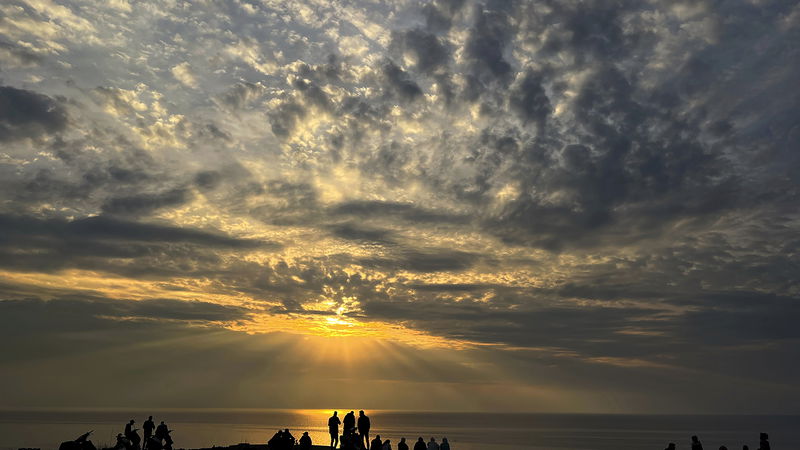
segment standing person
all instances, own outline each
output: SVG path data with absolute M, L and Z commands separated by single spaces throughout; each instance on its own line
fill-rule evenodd
M 449 443 L 446 437 L 444 437 L 442 442 L 439 447 L 439 450 L 450 450 L 450 448 Z
M 125 429 L 125 436 L 131 443 L 134 449 L 139 449 L 139 445 L 141 441 L 140 437 L 133 426 L 136 420 L 132 419 L 126 424 Z
M 344 416 L 343 422 L 344 434 L 350 434 L 354 433 L 356 426 L 356 422 L 355 415 L 354 411 L 351 411 Z
M 360 441 L 365 448 L 370 442 L 369 440 L 370 420 L 368 416 L 366 416 L 363 410 L 360 410 L 358 419 L 357 423 L 357 427 Z
M 676 444 L 674 443 L 669 443 L 667 448 L 664 450 L 676 450 Z
M 696 435 L 691 437 L 691 450 L 703 450 L 703 446 Z
M 422 437 L 419 437 L 417 442 L 416 442 L 413 450 L 427 450 L 424 440 Z
M 161 440 L 165 439 L 168 434 L 169 431 L 167 426 L 164 421 L 161 421 L 159 425 L 156 428 L 155 433 L 155 437 L 160 440 Z
M 124 434 L 126 438 L 130 440 L 133 428 L 133 424 L 135 423 L 135 419 L 131 419 L 125 426 L 124 430 Z
M 385 440 L 381 448 L 381 450 L 392 450 L 390 440 L 388 439 L 386 440 Z
M 308 433 L 309 432 L 304 432 L 302 436 L 300 437 L 299 442 L 299 450 L 311 450 L 312 445 L 312 441 Z
M 146 420 L 143 424 L 144 439 L 145 445 L 149 440 L 149 439 L 152 435 L 155 428 L 155 425 L 153 421 L 153 416 L 149 416 L 148 420 Z
M 331 436 L 331 443 L 330 445 L 331 449 L 335 449 L 339 442 L 339 426 L 341 422 L 337 415 L 338 413 L 337 411 L 333 411 L 333 416 L 329 418 L 328 423 L 329 432 Z
M 409 450 L 409 448 L 406 442 L 406 441 L 405 437 L 403 437 L 398 444 L 398 446 L 397 450 Z
M 771 450 L 770 444 L 768 440 L 769 438 L 767 433 L 760 433 L 760 441 L 759 450 Z
M 434 437 L 431 437 L 431 438 L 427 445 L 427 450 L 439 450 L 439 446 L 436 442 Z

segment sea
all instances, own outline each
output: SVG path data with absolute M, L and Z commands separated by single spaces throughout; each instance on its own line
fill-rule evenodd
M 393 449 L 403 436 L 411 445 L 421 436 L 427 442 L 432 436 L 439 442 L 446 436 L 453 450 L 509 450 L 513 449 L 552 450 L 662 450 L 671 442 L 677 443 L 677 449 L 690 449 L 690 436 L 698 435 L 706 450 L 716 450 L 724 444 L 730 450 L 740 450 L 744 444 L 753 450 L 758 449 L 759 432 L 768 432 L 773 450 L 800 450 L 800 415 L 660 415 L 574 414 L 377 411 L 367 411 L 372 423 L 371 434 L 379 434 L 382 439 L 390 439 Z M 308 431 L 314 443 L 324 445 L 330 442 L 326 424 L 332 410 L 175 409 L 142 411 L 110 409 L 39 410 L 0 410 L 0 450 L 27 448 L 57 449 L 60 443 L 92 430 L 91 439 L 98 448 L 111 447 L 127 422 L 133 418 L 138 429 L 148 416 L 153 414 L 156 425 L 163 420 L 169 426 L 176 448 L 190 449 L 232 445 L 239 443 L 263 444 L 279 429 L 289 428 L 296 438 Z M 339 410 L 340 418 L 349 410 Z

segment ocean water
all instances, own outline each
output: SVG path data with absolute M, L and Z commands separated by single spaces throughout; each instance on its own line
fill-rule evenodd
M 391 440 L 394 449 L 401 436 L 413 443 L 420 436 L 426 439 L 447 437 L 453 450 L 495 449 L 500 450 L 522 449 L 531 450 L 661 450 L 674 441 L 679 449 L 689 449 L 689 437 L 697 433 L 707 450 L 715 450 L 724 444 L 731 450 L 740 450 L 744 443 L 757 450 L 759 432 L 769 432 L 773 450 L 800 450 L 800 416 L 668 415 L 528 414 L 367 411 L 372 423 L 372 432 Z M 170 427 L 176 448 L 194 448 L 231 445 L 242 442 L 264 443 L 280 428 L 289 428 L 296 437 L 308 430 L 315 444 L 329 444 L 326 424 L 331 410 L 154 410 L 150 411 L 118 410 L 39 410 L 33 411 L 0 411 L 0 450 L 26 448 L 56 449 L 61 441 L 72 439 L 89 430 L 95 430 L 91 440 L 100 448 L 111 445 L 128 420 L 134 418 L 138 428 L 149 414 L 157 423 L 163 419 Z M 339 410 L 340 417 L 348 411 Z

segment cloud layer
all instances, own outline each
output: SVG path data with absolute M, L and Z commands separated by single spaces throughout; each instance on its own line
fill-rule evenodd
M 760 399 L 750 412 L 795 412 L 800 404 L 797 323 L 800 317 L 798 184 L 800 8 L 792 1 L 574 1 L 292 2 L 93 2 L 13 1 L 0 7 L 0 302 L 3 329 L 24 344 L 11 350 L 2 364 L 13 369 L 0 385 L 21 386 L 28 370 L 57 367 L 59 333 L 71 333 L 68 316 L 99 330 L 114 329 L 134 340 L 151 331 L 169 349 L 192 348 L 173 335 L 199 336 L 204 345 L 253 345 L 285 339 L 371 339 L 397 346 L 395 361 L 373 375 L 382 380 L 416 349 L 425 348 L 424 365 L 446 353 L 460 369 L 396 382 L 454 401 L 429 383 L 452 383 L 453 391 L 485 392 L 485 404 L 462 407 L 508 406 L 515 397 L 530 400 L 516 409 L 648 411 L 727 411 Z M 70 398 L 54 391 L 37 397 L 32 389 L 9 400 L 15 406 Z M 512 386 L 507 399 L 476 387 L 483 382 Z M 218 357 L 249 368 L 245 353 Z M 295 365 L 272 377 L 290 383 Z M 34 367 L 19 364 L 31 354 L 43 358 Z M 540 394 L 545 390 L 566 399 L 561 404 Z M 96 384 L 112 390 L 115 381 L 103 377 Z M 86 343 L 73 348 L 102 352 Z

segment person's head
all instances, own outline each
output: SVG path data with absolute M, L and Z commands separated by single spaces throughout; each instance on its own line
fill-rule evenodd
M 669 443 L 667 449 L 668 450 L 675 450 L 676 448 L 676 444 L 674 443 Z
M 130 424 L 134 424 L 135 422 L 134 418 L 133 420 L 132 418 L 129 422 Z
M 760 433 L 760 440 L 764 440 L 764 441 L 768 440 L 768 435 L 769 434 L 761 432 L 763 433 Z
M 719 447 L 719 450 L 728 450 L 726 446 L 723 445 Z
M 403 437 L 400 439 L 400 442 L 405 443 L 406 439 L 407 438 Z
M 163 421 L 160 422 L 161 425 L 165 425 L 165 422 Z
M 153 417 L 154 416 L 149 416 L 149 418 L 148 419 L 152 421 Z
M 694 442 L 698 442 L 698 437 L 696 435 L 692 435 L 694 436 L 691 436 L 691 441 Z
M 385 440 L 384 444 L 390 444 L 390 440 L 388 439 L 386 440 Z
M 303 434 L 304 436 L 308 436 L 308 432 L 304 432 Z
M 435 438 L 433 437 L 431 437 L 430 442 L 435 442 Z
M 333 414 L 334 417 L 337 416 L 338 412 L 336 411 L 334 411 Z
M 379 441 L 381 440 L 381 439 L 380 435 L 376 435 L 376 438 L 375 439 Z
M 349 414 L 354 414 L 354 411 L 351 410 Z
M 743 445 L 743 446 L 742 450 L 749 450 L 749 446 L 747 445 Z
M 364 415 L 364 411 L 362 410 L 359 411 L 359 416 L 363 416 Z
M 424 439 L 421 437 L 419 437 L 418 440 L 418 442 L 424 442 Z
M 117 438 L 119 439 L 123 438 L 123 437 L 122 433 L 118 433 Z

